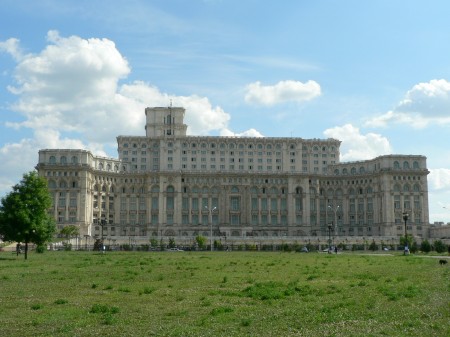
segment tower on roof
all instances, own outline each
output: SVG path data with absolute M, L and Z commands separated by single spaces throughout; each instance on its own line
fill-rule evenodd
M 180 107 L 172 107 L 172 101 L 169 107 L 161 107 L 147 108 L 145 109 L 146 119 L 146 124 L 145 128 L 147 137 L 161 137 L 182 136 L 186 136 L 187 126 L 184 122 L 185 109 Z

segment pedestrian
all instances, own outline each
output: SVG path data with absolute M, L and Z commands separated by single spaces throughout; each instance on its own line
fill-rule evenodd
M 21 252 L 21 245 L 19 241 L 16 246 L 16 255 L 18 256 Z
M 338 253 L 338 249 L 336 245 L 335 247 L 335 253 L 337 254 Z

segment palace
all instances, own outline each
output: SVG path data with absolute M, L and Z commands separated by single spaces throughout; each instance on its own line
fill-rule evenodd
M 146 136 L 117 136 L 118 159 L 95 156 L 88 150 L 60 149 L 39 150 L 38 174 L 46 178 L 53 198 L 52 212 L 59 228 L 71 224 L 79 226 L 81 237 L 103 237 L 116 242 L 148 242 L 151 237 L 172 237 L 181 242 L 191 242 L 198 235 L 228 242 L 261 242 L 269 240 L 300 241 L 332 238 L 380 238 L 396 240 L 407 232 L 419 238 L 427 238 L 429 223 L 428 196 L 426 157 L 419 155 L 386 155 L 363 161 L 340 163 L 339 158 L 341 141 L 334 139 L 305 139 L 301 138 L 186 136 L 187 126 L 184 122 L 185 109 L 178 107 L 145 108 L 146 122 Z M 404 212 L 408 212 L 408 220 L 404 222 Z

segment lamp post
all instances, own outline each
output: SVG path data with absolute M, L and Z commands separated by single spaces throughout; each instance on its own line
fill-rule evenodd
M 329 236 L 329 241 L 328 239 L 329 243 L 329 254 L 331 251 L 331 241 L 332 243 L 331 236 L 331 231 L 333 227 L 331 223 L 329 226 L 328 224 Z
M 328 208 L 334 212 L 334 217 L 332 223 L 332 224 L 334 227 L 335 234 L 336 236 L 337 219 L 337 213 L 340 208 L 340 206 L 339 205 L 334 208 L 330 205 L 328 205 Z
M 406 211 L 404 212 L 403 213 L 404 226 L 405 242 L 404 255 L 406 255 L 408 250 L 410 249 L 408 249 L 407 232 L 407 222 L 409 215 Z
M 211 209 L 208 208 L 208 206 L 205 206 L 205 209 L 209 212 L 210 226 L 210 250 L 213 251 L 213 247 L 212 234 L 213 233 L 212 228 L 213 223 L 212 218 L 212 212 L 216 210 L 218 208 L 216 207 L 215 207 Z

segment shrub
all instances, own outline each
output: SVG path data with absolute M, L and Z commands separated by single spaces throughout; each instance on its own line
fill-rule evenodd
M 431 244 L 427 241 L 429 240 L 423 240 L 420 246 L 420 250 L 425 253 L 429 253 L 431 250 Z
M 447 246 L 440 240 L 435 240 L 433 244 L 434 250 L 438 253 L 442 253 L 446 251 L 447 250 Z
M 37 245 L 36 248 L 36 252 L 41 254 L 45 252 L 47 249 L 46 245 L 40 244 L 42 245 Z

